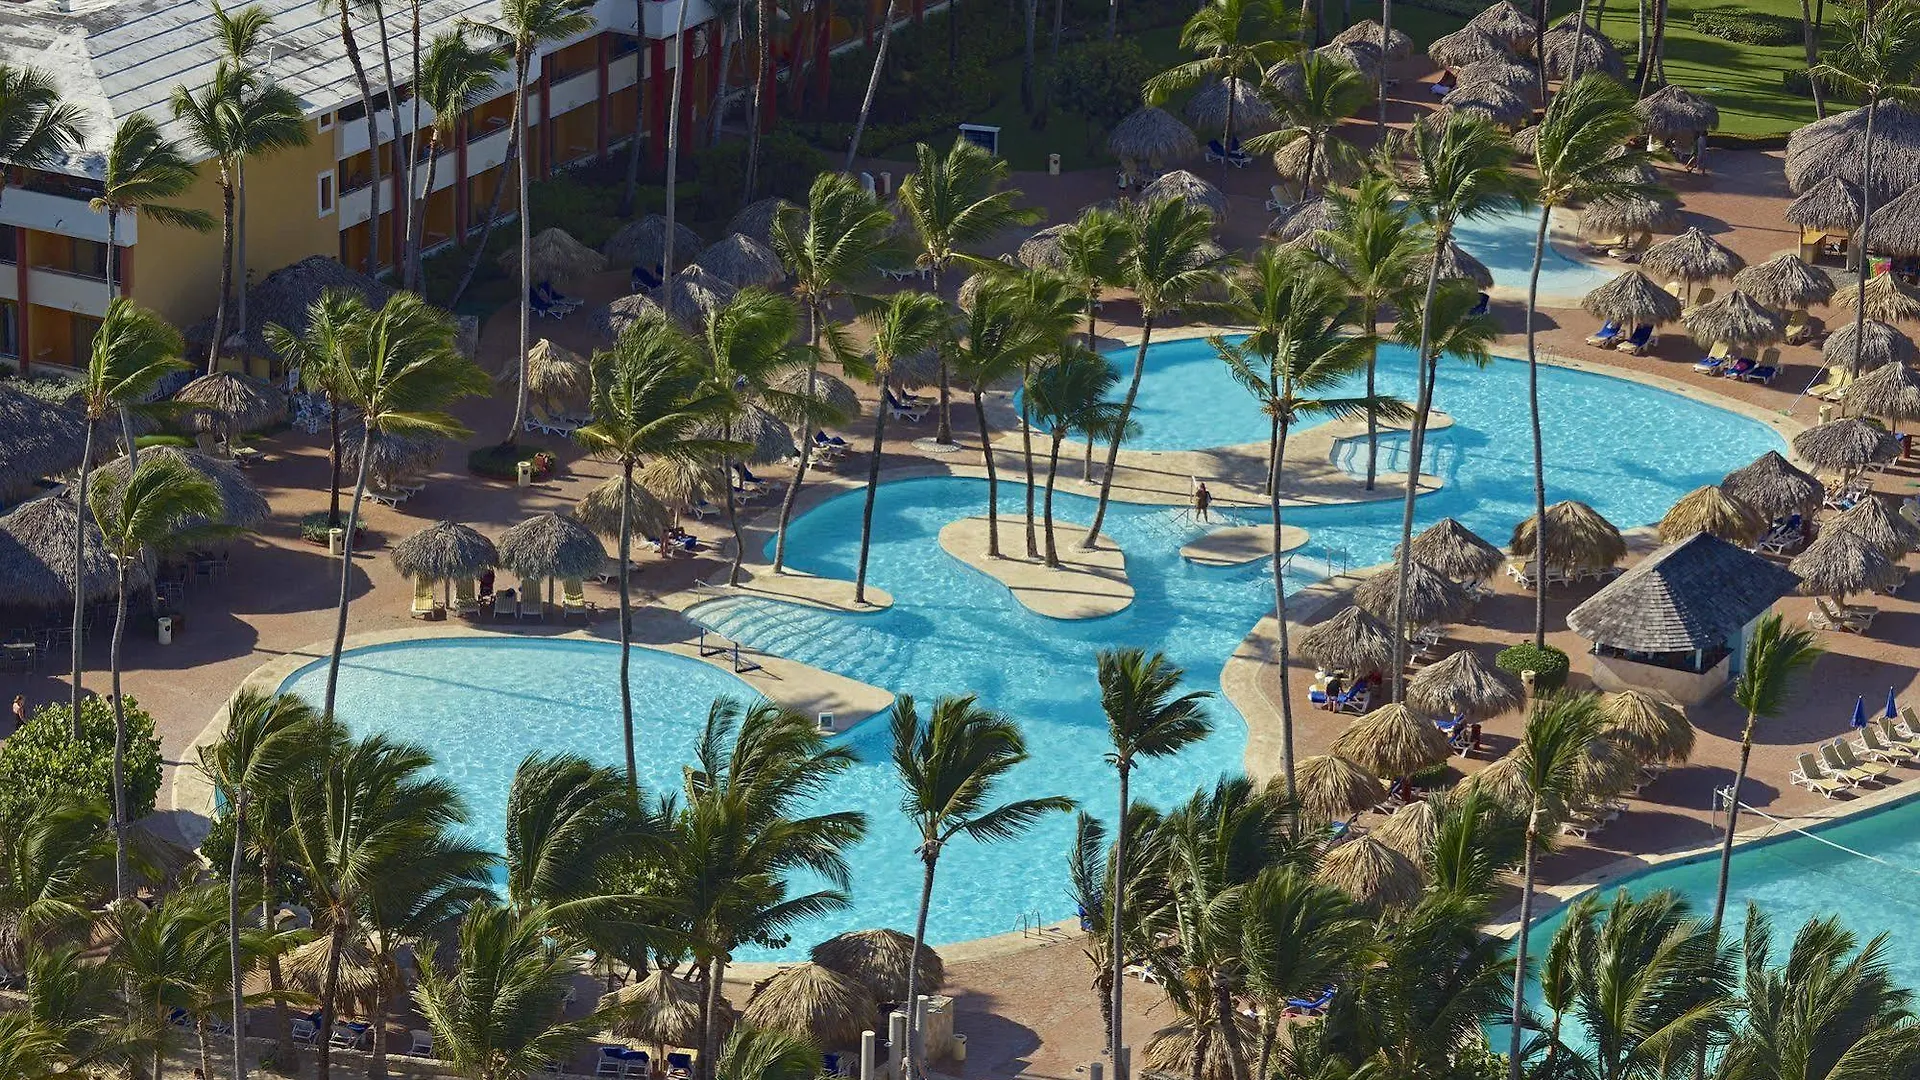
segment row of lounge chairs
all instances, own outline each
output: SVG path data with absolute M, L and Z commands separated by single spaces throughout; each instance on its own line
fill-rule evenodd
M 1629 334 L 1619 323 L 1609 320 L 1598 330 L 1586 339 L 1587 344 L 1597 348 L 1612 349 L 1635 356 L 1641 355 L 1658 343 L 1659 337 L 1653 324 L 1639 324 Z
M 540 281 L 528 294 L 532 311 L 535 316 L 557 319 L 563 319 L 584 305 L 584 301 L 561 293 L 547 281 Z
M 1759 360 L 1731 355 L 1730 347 L 1724 342 L 1716 344 L 1706 357 L 1694 365 L 1695 372 L 1712 376 L 1770 384 L 1780 368 L 1780 351 L 1772 346 L 1764 350 Z
M 1849 789 L 1869 783 L 1885 786 L 1895 774 L 1895 765 L 1914 763 L 1920 756 L 1920 717 L 1910 705 L 1903 709 L 1900 722 L 1885 716 L 1869 720 L 1856 739 L 1837 738 L 1821 745 L 1818 750 L 1799 753 L 1796 768 L 1789 772 L 1789 782 L 1830 799 Z
M 1208 162 L 1222 161 L 1235 167 L 1243 168 L 1251 164 L 1253 159 L 1242 147 L 1239 139 L 1235 137 L 1225 146 L 1217 139 L 1209 139 L 1204 160 Z
M 1605 580 L 1618 574 L 1619 568 L 1612 566 L 1599 567 L 1582 567 L 1570 572 L 1556 568 L 1549 568 L 1546 573 L 1546 586 L 1567 585 L 1587 580 Z M 1522 588 L 1532 590 L 1535 586 L 1531 559 L 1524 561 L 1510 561 L 1505 567 L 1506 575 Z

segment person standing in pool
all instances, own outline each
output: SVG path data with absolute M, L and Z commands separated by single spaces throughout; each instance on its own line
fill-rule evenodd
M 1193 497 L 1194 512 L 1198 521 L 1210 523 L 1209 511 L 1212 498 L 1211 494 L 1205 483 L 1201 482 L 1195 491 Z

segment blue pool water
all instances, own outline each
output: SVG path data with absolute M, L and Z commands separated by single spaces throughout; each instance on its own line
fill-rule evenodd
M 1178 557 L 1184 537 L 1166 509 L 1115 504 L 1108 513 L 1109 532 L 1126 551 L 1137 599 L 1127 610 L 1103 619 L 1066 623 L 1031 614 L 1002 586 L 940 551 L 936 534 L 946 522 L 983 511 L 983 481 L 936 478 L 886 483 L 877 499 L 869 580 L 896 598 L 890 610 L 858 616 L 736 596 L 694 608 L 693 616 L 731 638 L 923 700 L 968 690 L 1022 722 L 1033 756 L 1006 785 L 1009 797 L 1066 793 L 1110 820 L 1114 795 L 1092 665 L 1097 650 L 1126 644 L 1164 651 L 1187 668 L 1192 687 L 1216 691 L 1222 664 L 1272 602 L 1263 565 L 1207 570 Z M 613 763 L 621 760 L 614 648 L 601 644 L 501 639 L 392 646 L 352 653 L 341 679 L 341 715 L 358 730 L 382 730 L 433 746 L 475 807 L 478 827 L 496 837 L 512 769 L 528 749 L 570 748 Z M 1551 499 L 1581 498 L 1621 525 L 1653 522 L 1678 495 L 1782 445 L 1766 426 L 1647 386 L 1556 368 L 1541 369 Z M 1457 423 L 1434 437 L 1437 470 L 1448 486 L 1421 501 L 1421 524 L 1451 514 L 1496 541 L 1531 510 L 1524 363 L 1497 361 L 1485 371 L 1443 368 L 1435 400 Z M 987 847 L 957 841 L 943 855 L 928 932 L 936 944 L 1011 931 L 1025 918 L 1056 919 L 1072 913 L 1063 864 L 1072 820 L 1059 814 L 1018 841 Z M 743 960 L 789 957 L 826 934 L 861 926 L 912 927 L 919 875 L 886 754 L 886 726 L 870 722 L 843 736 L 863 759 L 823 802 L 869 813 L 871 835 L 852 855 L 854 908 L 794 932 L 795 948 L 743 954 Z M 671 785 L 708 698 L 740 689 L 733 676 L 674 658 L 645 655 L 637 675 L 649 784 Z M 1398 503 L 1289 510 L 1287 518 L 1312 536 L 1289 570 L 1292 590 L 1325 576 L 1326 565 L 1364 566 L 1386 561 L 1398 531 Z M 1149 762 L 1135 774 L 1137 796 L 1165 806 L 1242 764 L 1246 724 L 1228 704 L 1215 700 L 1216 735 L 1173 760 Z M 827 501 L 792 524 L 789 559 L 799 570 L 851 578 L 857 556 L 862 495 L 856 491 Z M 1249 397 L 1200 400 L 1170 428 L 1194 433 L 1196 446 L 1250 441 L 1236 432 L 1265 427 Z M 1141 400 L 1165 404 L 1185 365 L 1161 363 L 1163 347 L 1154 348 Z M 1413 378 L 1410 352 L 1390 347 L 1382 355 L 1382 386 L 1404 391 Z M 1022 488 L 1002 484 L 1003 543 L 1017 544 Z M 1092 500 L 1060 494 L 1056 516 L 1083 524 L 1091 518 Z M 305 672 L 289 688 L 312 690 L 324 673 Z
M 1460 222 L 1455 228 L 1455 241 L 1489 268 L 1499 288 L 1524 290 L 1528 287 L 1540 211 L 1536 208 L 1511 211 L 1481 219 Z M 1617 272 L 1571 257 L 1551 242 L 1543 256 L 1539 287 L 1541 295 L 1579 296 L 1609 281 Z

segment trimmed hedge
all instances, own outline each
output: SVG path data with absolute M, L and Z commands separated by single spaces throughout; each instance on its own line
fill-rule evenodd
M 300 524 L 302 539 L 306 542 L 325 547 L 329 542 L 330 532 L 333 527 L 328 511 L 322 510 L 303 515 Z M 366 535 L 366 526 L 364 520 L 357 523 L 355 542 L 357 546 Z M 346 517 L 344 508 L 341 520 L 343 525 Z M 350 497 L 349 493 L 343 496 L 343 503 Z
M 1800 43 L 1803 39 L 1801 22 L 1777 15 L 1723 8 L 1714 10 L 1695 12 L 1691 19 L 1693 28 L 1703 34 L 1739 44 L 1762 46 L 1782 46 Z
M 112 710 L 101 697 L 83 698 L 79 740 L 73 739 L 70 706 L 64 703 L 45 705 L 34 711 L 25 724 L 0 744 L 0 821 L 15 823 L 37 806 L 74 798 L 112 805 L 112 761 L 115 728 Z M 130 818 L 137 821 L 153 812 L 161 777 L 161 756 L 152 718 L 129 694 L 125 699 L 127 734 L 125 773 Z
M 1556 691 L 1565 684 L 1570 668 L 1568 655 L 1554 646 L 1535 647 L 1530 641 L 1503 649 L 1496 658 L 1496 666 L 1518 677 L 1525 670 L 1535 671 L 1535 693 Z
M 534 448 L 517 444 L 499 444 L 474 450 L 468 457 L 468 469 L 475 474 L 486 478 L 513 482 L 517 481 L 518 465 L 524 461 L 534 462 L 534 479 L 542 479 L 551 474 L 555 466 L 555 460 L 551 454 Z

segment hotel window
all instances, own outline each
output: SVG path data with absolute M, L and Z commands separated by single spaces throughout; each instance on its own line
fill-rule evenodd
M 317 216 L 324 217 L 333 213 L 335 208 L 334 175 L 333 171 L 326 171 L 318 174 L 317 181 Z
M 326 132 L 332 130 L 335 124 L 335 113 L 331 111 L 319 114 L 317 118 L 317 127 L 320 132 Z
M 18 308 L 13 300 L 0 300 L 0 355 L 18 357 Z
M 0 225 L 0 262 L 14 263 L 19 261 L 19 254 L 20 234 L 12 225 Z

